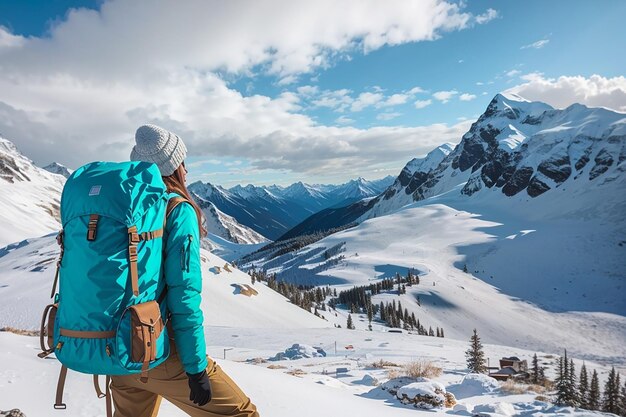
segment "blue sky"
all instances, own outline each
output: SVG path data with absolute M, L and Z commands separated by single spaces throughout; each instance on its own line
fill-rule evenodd
M 98 140 L 99 155 L 122 160 L 130 145 L 134 126 L 144 120 L 161 124 L 179 133 L 190 145 L 191 177 L 229 186 L 239 183 L 341 182 L 358 175 L 371 178 L 397 174 L 405 162 L 444 141 L 458 142 L 471 121 L 480 115 L 495 93 L 515 87 L 531 99 L 540 99 L 560 108 L 577 101 L 624 110 L 624 83 L 626 24 L 626 1 L 484 1 L 453 3 L 449 21 L 467 18 L 467 22 L 434 25 L 435 40 L 425 35 L 407 35 L 372 47 L 352 32 L 341 33 L 341 15 L 312 29 L 315 33 L 287 25 L 290 16 L 268 16 L 268 25 L 285 26 L 284 35 L 298 39 L 301 44 L 268 40 L 264 50 L 276 50 L 275 55 L 258 59 L 259 50 L 239 58 L 218 47 L 243 31 L 266 31 L 262 25 L 241 24 L 237 9 L 227 14 L 205 1 L 207 20 L 226 21 L 226 29 L 209 33 L 191 32 L 190 49 L 215 43 L 207 53 L 219 56 L 198 61 L 196 57 L 173 52 L 154 59 L 150 49 L 160 47 L 147 41 L 147 51 L 126 51 L 115 43 L 115 26 L 119 20 L 124 34 L 123 18 L 139 11 L 141 2 L 35 1 L 16 2 L 0 0 L 0 21 L 11 41 L 8 56 L 16 74 L 36 56 L 44 64 L 63 59 L 67 66 L 54 62 L 48 74 L 41 70 L 29 76 L 47 79 L 44 89 L 68 88 L 57 76 L 65 73 L 72 81 L 65 104 L 35 93 L 30 100 L 0 92 L 0 103 L 9 106 L 4 119 L 23 117 L 29 129 L 14 129 L 0 117 L 0 129 L 37 163 L 47 163 L 51 157 L 74 168 L 98 155 L 84 153 L 73 155 L 43 149 L 32 134 L 41 131 L 51 148 L 72 138 L 76 141 L 93 136 L 88 114 L 77 121 L 68 117 L 64 124 L 48 115 L 70 113 L 83 94 L 112 104 L 104 107 L 116 128 Z M 100 58 L 92 55 L 102 41 L 111 52 L 106 65 L 128 61 L 127 73 L 118 75 L 115 68 L 96 76 L 81 70 L 84 64 Z M 125 102 L 137 101 L 115 115 L 114 99 L 94 85 L 96 77 L 99 83 L 123 90 L 125 83 L 138 91 Z M 137 53 L 145 53 L 140 74 L 171 72 L 150 84 L 132 74 Z M 355 33 L 376 34 L 381 20 L 366 11 Z M 387 24 L 411 30 L 413 23 L 390 11 Z M 418 13 L 434 13 L 444 3 L 433 0 Z M 339 33 L 326 47 L 315 50 L 317 42 L 327 42 L 324 31 Z M 156 86 L 167 87 L 168 96 L 150 97 Z M 77 84 L 93 86 L 93 91 L 73 91 Z M 335 46 L 344 35 L 354 39 L 350 44 Z M 376 145 L 394 150 L 376 155 Z M 92 8 L 87 10 L 66 14 L 71 7 Z M 299 49 L 311 48 L 312 54 L 298 56 Z M 250 40 L 229 47 L 247 49 Z M 334 148 L 329 135 L 335 137 L 338 150 Z M 315 143 L 307 154 L 307 143 Z M 406 7 L 399 1 L 393 7 Z M 141 36 L 140 30 L 128 36 Z M 378 143 L 370 137 L 380 135 Z

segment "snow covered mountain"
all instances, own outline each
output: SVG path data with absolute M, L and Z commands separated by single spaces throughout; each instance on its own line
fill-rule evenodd
M 409 162 L 392 186 L 381 196 L 340 209 L 322 211 L 294 229 L 303 234 L 317 227 L 336 227 L 355 221 L 359 224 L 299 250 L 269 259 L 254 259 L 255 266 L 277 273 L 280 279 L 306 285 L 335 285 L 347 288 L 405 272 L 410 268 L 418 270 L 422 283 L 401 296 L 402 304 L 428 324 L 445 328 L 447 337 L 459 337 L 475 326 L 490 343 L 512 343 L 530 349 L 557 352 L 564 347 L 580 356 L 626 365 L 626 307 L 623 296 L 626 280 L 624 256 L 626 229 L 626 115 L 605 109 L 574 105 L 560 111 L 542 103 L 532 103 L 515 96 L 497 95 L 455 148 L 443 145 L 422 159 Z M 372 297 L 375 303 L 390 298 L 390 294 Z
M 70 176 L 73 171 L 69 169 L 63 165 L 56 162 L 53 162 L 48 165 L 42 168 L 52 173 L 64 176 L 66 179 Z
M 392 212 L 403 205 L 449 191 L 460 184 L 465 184 L 458 192 L 469 197 L 477 193 L 499 189 L 504 197 L 511 197 L 519 194 L 534 198 L 548 192 L 564 192 L 574 181 L 586 183 L 587 187 L 600 187 L 624 174 L 626 169 L 622 163 L 626 158 L 626 115 L 603 108 L 590 108 L 576 103 L 564 109 L 555 109 L 544 103 L 528 101 L 513 94 L 497 94 L 490 103 L 486 110 L 463 137 L 461 143 L 427 174 L 415 173 L 409 178 L 405 176 L 400 186 L 389 190 L 374 202 L 362 219 L 383 215 Z
M 31 160 L 21 154 L 12 142 L 0 136 L 0 231 L 0 245 L 4 245 L 30 237 L 37 236 L 60 229 L 60 195 L 65 180 L 64 176 L 53 174 L 36 166 Z
M 406 188 L 414 182 L 413 178 L 424 178 L 431 171 L 438 166 L 441 162 L 453 149 L 453 144 L 443 144 L 432 151 L 422 158 L 415 158 L 408 162 L 399 175 L 393 182 L 389 183 L 387 188 L 371 196 L 376 198 L 369 198 L 359 199 L 351 204 L 341 205 L 323 210 L 311 216 L 281 236 L 280 240 L 285 240 L 304 235 L 309 235 L 321 231 L 326 231 L 337 228 L 356 222 L 380 200 L 385 196 L 391 196 Z M 397 200 L 396 209 L 410 201 L 408 197 L 403 200 Z
M 208 202 L 203 209 L 204 214 L 207 222 L 206 226 L 211 233 L 231 242 L 239 244 L 256 244 L 268 241 L 266 238 L 253 230 L 238 223 L 236 219 L 218 210 L 213 203 Z
M 271 186 L 238 185 L 229 189 L 207 183 L 197 182 L 191 184 L 189 188 L 202 200 L 213 203 L 217 209 L 234 218 L 240 223 L 271 239 L 277 239 L 293 227 L 312 215 L 323 209 L 347 205 L 364 198 L 373 197 L 385 190 L 393 181 L 392 176 L 373 181 L 368 181 L 362 178 L 356 179 L 340 185 L 311 185 L 298 182 L 287 187 Z
M 497 94 L 486 109 L 454 149 L 448 144 L 440 146 L 423 158 L 414 159 L 407 164 L 395 181 L 385 192 L 373 199 L 359 202 L 337 209 L 321 211 L 293 228 L 285 237 L 290 237 L 338 227 L 391 213 L 407 204 L 450 191 L 462 185 L 456 192 L 468 198 L 474 195 L 499 190 L 503 199 L 520 194 L 532 199 L 551 192 L 565 192 L 574 181 L 583 182 L 590 187 L 601 187 L 623 175 L 626 169 L 622 163 L 626 158 L 626 114 L 602 108 L 589 108 L 577 103 L 565 109 L 555 109 L 545 103 L 531 102 L 513 94 Z
M 239 190 L 239 192 L 248 191 L 243 197 L 239 194 L 211 184 L 198 181 L 189 186 L 190 191 L 202 209 L 207 210 L 213 205 L 222 212 L 234 218 L 239 223 L 270 239 L 275 239 L 310 214 L 304 207 L 255 187 L 246 187 L 247 190 Z

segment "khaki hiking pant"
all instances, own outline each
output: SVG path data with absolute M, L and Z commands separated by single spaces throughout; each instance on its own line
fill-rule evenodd
M 251 401 L 227 374 L 212 359 L 208 358 L 207 372 L 210 382 L 212 394 L 212 400 L 201 407 L 195 404 L 189 400 L 190 390 L 188 383 L 188 379 L 173 343 L 170 357 L 162 364 L 148 372 L 148 383 L 142 383 L 139 379 L 139 375 L 112 376 L 111 390 L 115 410 L 114 417 L 154 417 L 158 415 L 161 399 L 164 398 L 192 417 L 214 417 L 221 416 L 244 417 L 259 417 L 256 407 Z

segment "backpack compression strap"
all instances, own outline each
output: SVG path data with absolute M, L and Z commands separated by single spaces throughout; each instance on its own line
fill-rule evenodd
M 156 230 L 140 233 L 137 232 L 137 227 L 134 225 L 128 228 L 129 240 L 129 245 L 128 249 L 129 253 L 129 264 L 133 294 L 137 297 L 139 295 L 138 282 L 137 255 L 137 246 L 140 241 L 145 241 L 161 237 L 163 236 L 163 228 Z
M 164 218 L 164 224 L 163 228 L 151 231 L 140 233 L 137 232 L 137 226 L 132 226 L 128 228 L 129 240 L 129 245 L 128 249 L 129 253 L 129 264 L 131 279 L 131 283 L 134 296 L 139 296 L 138 281 L 137 256 L 137 246 L 140 241 L 145 241 L 162 237 L 167 218 L 173 209 L 179 204 L 188 200 L 186 198 L 177 196 L 169 200 L 167 205 L 166 214 Z

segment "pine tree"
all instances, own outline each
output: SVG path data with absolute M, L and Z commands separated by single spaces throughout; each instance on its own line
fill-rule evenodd
M 620 381 L 620 376 L 616 372 L 614 367 L 613 367 L 605 384 L 604 393 L 602 403 L 602 411 L 604 411 L 616 414 L 619 413 L 620 403 L 621 403 L 620 394 L 620 390 L 621 386 Z
M 445 337 L 444 334 L 444 330 L 442 327 L 440 330 L 440 337 L 444 338 Z
M 467 365 L 470 372 L 479 373 L 485 373 L 487 370 L 485 363 L 484 351 L 478 335 L 476 329 L 474 329 L 473 334 L 470 339 L 470 347 L 465 353 L 467 361 Z
M 429 327 L 428 337 L 429 336 L 435 336 L 435 334 L 432 328 L 433 327 Z
M 598 376 L 596 370 L 594 370 L 592 376 L 587 402 L 587 406 L 589 410 L 600 410 L 600 400 L 601 394 L 600 392 Z
M 558 362 L 557 376 L 555 380 L 556 392 L 555 404 L 559 405 L 566 405 L 568 397 L 568 389 L 567 385 L 569 380 L 568 373 L 568 367 L 567 351 L 565 350 L 563 357 L 559 357 Z
M 436 327 L 436 337 L 440 337 L 440 334 L 439 327 Z
M 588 376 L 585 364 L 583 363 L 580 373 L 579 379 L 578 392 L 579 406 L 582 408 L 587 409 L 588 407 L 589 383 L 588 380 Z
M 626 381 L 624 381 L 624 386 L 622 387 L 621 402 L 621 411 L 620 415 L 626 417 Z
M 531 381 L 535 384 L 539 384 L 539 366 L 537 354 L 535 353 L 532 360 Z
M 578 406 L 579 402 L 578 400 L 577 381 L 573 359 L 570 359 L 569 367 L 568 371 L 567 392 L 567 405 L 574 407 Z
M 352 314 L 349 314 L 347 319 L 347 323 L 346 327 L 349 329 L 355 329 L 351 315 Z

